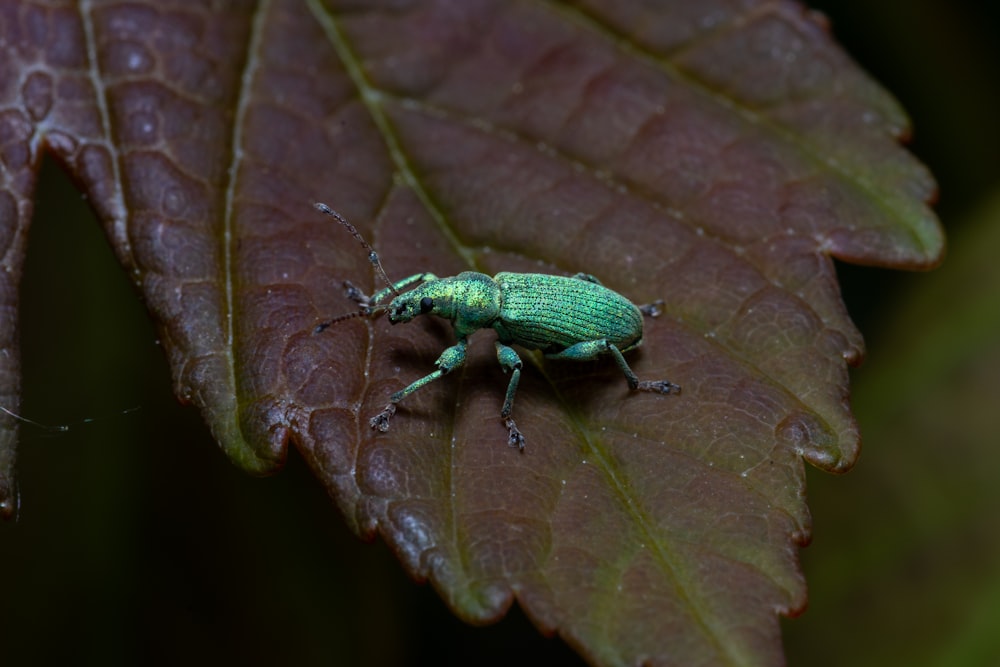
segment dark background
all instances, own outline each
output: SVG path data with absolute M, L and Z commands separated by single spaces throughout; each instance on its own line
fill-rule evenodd
M 193 408 L 178 406 L 154 331 L 125 274 L 117 264 L 87 204 L 52 162 L 44 165 L 23 290 L 24 415 L 44 424 L 70 426 L 65 433 L 24 425 L 19 460 L 22 511 L 18 522 L 0 526 L 0 664 L 89 663 L 204 663 L 364 665 L 581 664 L 561 642 L 540 637 L 517 609 L 496 627 L 472 628 L 453 618 L 430 587 L 413 585 L 382 543 L 363 544 L 347 530 L 332 503 L 293 450 L 285 471 L 263 481 L 244 475 L 224 458 Z M 938 213 L 951 233 L 1000 182 L 1000 39 L 1000 12 L 986 3 L 921 0 L 811 2 L 831 18 L 835 35 L 856 60 L 899 99 L 915 123 L 912 151 L 933 170 L 942 189 Z M 837 643 L 839 656 L 855 665 L 879 650 L 854 639 L 856 618 L 831 614 L 832 604 L 814 594 L 806 615 L 784 623 L 791 665 L 821 664 L 827 649 L 817 641 Z M 900 294 L 918 288 L 925 276 L 841 265 L 847 306 L 867 338 Z M 823 549 L 841 534 L 829 508 L 852 489 L 848 480 L 810 471 L 815 544 L 802 553 L 809 582 L 824 576 Z M 867 441 L 860 467 L 878 454 L 879 443 Z M 865 515 L 859 515 L 854 529 L 864 534 Z

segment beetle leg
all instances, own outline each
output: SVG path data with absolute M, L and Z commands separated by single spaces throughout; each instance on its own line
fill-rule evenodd
M 660 299 L 650 303 L 638 306 L 639 310 L 645 315 L 651 317 L 657 317 L 663 313 L 664 300 Z
M 577 361 L 583 361 L 594 360 L 601 354 L 608 352 L 608 345 L 607 341 L 603 339 L 588 341 L 577 343 L 559 352 L 544 354 L 547 358 L 572 360 Z
M 444 350 L 436 362 L 438 369 L 415 381 L 405 388 L 396 392 L 390 397 L 390 401 L 382 411 L 370 419 L 370 427 L 386 433 L 389 427 L 389 420 L 396 411 L 396 404 L 419 389 L 447 374 L 464 363 L 466 356 L 467 339 L 461 338 L 457 344 Z
M 358 287 L 349 281 L 344 279 L 343 286 L 345 289 L 345 295 L 353 301 L 361 305 L 367 306 L 370 300 L 370 298 Z
M 412 275 L 397 282 L 392 285 L 381 290 L 372 295 L 369 300 L 371 304 L 376 304 L 390 294 L 395 295 L 400 291 L 416 283 L 421 283 L 434 281 L 439 279 L 434 274 L 425 272 Z
M 359 288 L 349 281 L 345 280 L 343 284 L 346 296 L 353 301 L 358 304 L 360 310 L 366 314 L 370 314 L 372 310 L 371 303 L 371 299 Z
M 681 386 L 665 380 L 659 380 L 657 381 L 640 381 L 636 389 L 640 391 L 646 391 L 665 394 L 681 394 Z
M 519 382 L 522 365 L 522 361 L 515 350 L 497 340 L 495 344 L 498 360 L 505 373 L 510 371 L 511 375 L 500 417 L 505 420 L 505 424 L 509 431 L 508 445 L 517 447 L 523 452 L 526 441 L 511 417 L 513 400 Z
M 389 419 L 395 414 L 396 408 L 395 403 L 389 402 L 382 411 L 375 416 L 371 418 L 369 422 L 372 429 L 378 430 L 382 432 L 387 432 L 389 428 Z
M 544 355 L 548 358 L 584 361 L 594 359 L 601 354 L 610 353 L 625 376 L 630 389 L 634 390 L 668 394 L 673 393 L 680 393 L 681 388 L 677 385 L 668 381 L 640 381 L 628 364 L 619 348 L 605 339 L 587 341 L 575 344 L 558 353 Z
M 509 430 L 508 446 L 517 446 L 522 453 L 525 448 L 525 439 L 517 427 L 513 419 L 509 417 L 505 419 L 505 425 Z
M 391 294 L 397 294 L 399 290 L 403 289 L 416 282 L 429 282 L 437 279 L 436 275 L 429 273 L 422 273 L 413 275 L 377 292 L 369 297 L 358 287 L 349 281 L 344 279 L 345 295 L 359 305 L 359 312 L 336 317 L 320 324 L 315 327 L 314 333 L 318 333 L 326 329 L 334 323 L 360 315 L 369 316 L 376 310 L 378 302 Z
M 582 280 L 588 282 L 594 283 L 598 285 L 603 285 L 599 279 L 592 275 L 586 273 L 580 272 L 573 275 L 572 278 Z
M 680 386 L 665 380 L 651 381 L 640 381 L 628 365 L 621 351 L 614 345 L 610 343 L 606 343 L 608 351 L 613 355 L 619 367 L 625 375 L 629 386 L 631 390 L 646 391 L 667 394 L 672 393 L 679 394 L 681 390 Z

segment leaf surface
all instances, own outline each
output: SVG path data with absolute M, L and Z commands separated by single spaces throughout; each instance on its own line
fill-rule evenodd
M 359 535 L 381 534 L 416 578 L 429 578 L 456 614 L 475 623 L 497 620 L 516 598 L 543 632 L 558 632 L 594 664 L 776 664 L 782 661 L 776 613 L 797 613 L 806 600 L 796 549 L 809 538 L 802 459 L 829 471 L 846 471 L 857 456 L 857 429 L 848 408 L 846 364 L 860 362 L 863 345 L 840 300 L 831 258 L 906 268 L 930 267 L 941 253 L 940 229 L 925 204 L 935 188 L 927 172 L 896 144 L 908 124 L 898 107 L 833 45 L 820 18 L 785 2 L 708 3 L 385 2 L 135 3 L 0 3 L 2 185 L 0 227 L 8 270 L 0 280 L 4 309 L 0 399 L 17 409 L 16 297 L 35 168 L 42 150 L 52 151 L 80 181 L 159 325 L 180 397 L 197 405 L 230 458 L 254 473 L 279 468 L 289 439 L 299 447 Z M 310 208 L 317 199 L 328 202 L 359 226 L 395 279 L 425 270 L 445 277 L 465 270 L 592 274 L 638 304 L 663 298 L 666 315 L 646 323 L 643 347 L 628 360 L 642 379 L 670 379 L 684 387 L 681 396 L 632 395 L 610 359 L 571 365 L 528 353 L 514 412 L 528 442 L 525 454 L 508 447 L 499 411 L 506 382 L 486 332 L 474 336 L 466 366 L 406 399 L 385 435 L 367 426 L 391 393 L 428 372 L 454 336 L 445 322 L 350 321 L 315 334 L 316 323 L 353 309 L 340 284 L 349 279 L 369 292 L 380 287 L 365 253 L 344 230 Z M 12 512 L 12 454 L 0 458 L 0 498 Z M 12 452 L 13 424 L 5 421 L 3 452 Z

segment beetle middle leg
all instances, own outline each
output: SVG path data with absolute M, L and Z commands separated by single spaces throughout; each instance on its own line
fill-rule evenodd
M 630 389 L 633 390 L 667 394 L 672 393 L 680 393 L 681 387 L 666 380 L 652 381 L 640 381 L 628 364 L 619 348 L 605 339 L 590 341 L 585 341 L 571 346 L 560 352 L 547 354 L 547 358 L 583 361 L 592 360 L 603 354 L 610 353 L 625 376 Z
M 522 360 L 514 349 L 497 340 L 495 344 L 498 360 L 505 373 L 510 371 L 511 375 L 501 413 L 509 432 L 508 446 L 517 446 L 523 452 L 525 445 L 525 440 L 511 416 L 514 396 L 519 382 L 522 365 Z
M 390 401 L 381 412 L 370 419 L 370 426 L 382 432 L 388 431 L 390 419 L 396 411 L 396 404 L 419 389 L 447 374 L 464 363 L 466 358 L 467 339 L 461 338 L 457 344 L 444 350 L 436 362 L 437 370 L 415 381 L 405 388 L 396 392 L 390 397 Z

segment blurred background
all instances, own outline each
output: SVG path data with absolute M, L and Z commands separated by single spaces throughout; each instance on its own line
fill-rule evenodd
M 246 476 L 225 460 L 193 408 L 178 406 L 152 325 L 81 196 L 55 165 L 44 165 L 23 290 L 24 414 L 46 425 L 68 425 L 66 432 L 24 425 L 19 461 L 22 513 L 18 522 L 0 526 L 0 660 L 6 665 L 79 662 L 397 665 L 583 664 L 561 641 L 541 638 L 517 609 L 498 625 L 474 629 L 454 619 L 429 587 L 413 585 L 382 543 L 363 544 L 347 530 L 333 505 L 294 452 L 281 475 L 263 480 Z M 914 120 L 913 152 L 934 171 L 943 192 L 937 209 L 949 235 L 949 255 L 942 269 L 921 275 L 841 265 L 846 304 L 868 341 L 868 361 L 854 373 L 855 408 L 864 436 L 864 454 L 854 471 L 839 477 L 809 470 L 809 497 L 814 519 L 814 541 L 801 555 L 811 591 L 808 612 L 783 624 L 789 665 L 1000 665 L 1000 334 L 1000 181 L 1000 8 L 994 4 L 937 0 L 831 0 L 809 4 L 830 16 L 835 36 L 860 64 L 898 98 Z
M 864 440 L 861 459 L 853 471 L 839 478 L 809 471 L 809 499 L 814 521 L 814 543 L 801 554 L 810 589 L 809 609 L 801 618 L 783 623 L 790 665 L 1000 665 L 1000 349 L 1000 267 L 994 256 L 1000 249 L 1000 44 L 1000 6 L 994 3 L 924 1 L 864 3 L 839 1 L 811 3 L 832 17 L 835 34 L 851 55 L 902 102 L 915 127 L 911 149 L 934 173 L 942 190 L 937 210 L 948 235 L 948 252 L 942 267 L 928 274 L 908 274 L 841 266 L 846 303 L 868 342 L 868 360 L 853 375 L 853 402 Z

